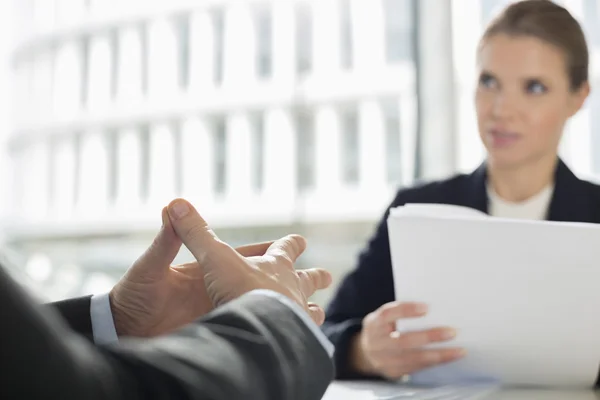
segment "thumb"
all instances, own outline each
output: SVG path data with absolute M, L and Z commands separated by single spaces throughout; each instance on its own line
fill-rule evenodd
M 234 260 L 239 262 L 242 256 L 228 245 L 220 240 L 202 217 L 190 203 L 182 199 L 175 199 L 167 207 L 170 221 L 176 234 L 194 256 L 199 263 L 208 270 L 212 267 L 225 268 L 234 264 Z
M 175 233 L 169 219 L 166 208 L 163 208 L 162 213 L 163 226 L 151 245 L 135 263 L 133 268 L 138 269 L 142 269 L 147 272 L 161 273 L 167 271 L 180 249 L 182 242 Z

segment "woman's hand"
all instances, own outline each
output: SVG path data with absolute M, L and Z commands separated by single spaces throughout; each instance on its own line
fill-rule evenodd
M 422 348 L 431 343 L 448 341 L 454 338 L 456 334 L 452 328 L 446 327 L 441 327 L 423 331 L 400 333 L 396 331 L 396 323 L 397 319 L 423 317 L 427 312 L 426 304 L 391 302 L 384 305 L 364 318 L 362 332 L 355 337 L 350 356 L 355 369 L 365 374 L 382 376 L 388 379 L 398 379 L 404 376 L 429 367 L 457 360 L 464 355 L 464 350 L 459 348 L 431 349 Z

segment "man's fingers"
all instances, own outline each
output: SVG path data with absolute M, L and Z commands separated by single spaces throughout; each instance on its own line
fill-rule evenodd
M 313 320 L 318 326 L 322 325 L 325 319 L 325 313 L 323 309 L 318 305 L 314 303 L 309 303 L 308 306 L 308 310 L 309 314 Z
M 207 223 L 190 203 L 182 199 L 175 199 L 167 207 L 169 216 L 175 232 L 200 264 L 204 265 L 208 257 L 218 265 L 223 267 L 227 267 L 233 257 L 239 257 L 238 253 L 223 242 L 219 240 L 215 233 L 211 230 Z
M 399 319 L 421 317 L 427 313 L 428 308 L 426 304 L 419 303 L 405 302 L 404 303 L 395 301 L 381 306 L 376 312 L 379 322 L 383 324 L 388 324 L 394 322 Z
M 240 246 L 234 249 L 244 257 L 250 257 L 263 256 L 274 242 L 270 241 L 268 242 L 258 243 Z
M 298 235 L 289 235 L 273 242 L 271 246 L 268 249 L 266 253 L 272 256 L 281 257 L 287 259 L 293 264 L 302 253 L 303 253 L 306 248 L 306 240 L 302 236 Z
M 161 273 L 166 272 L 178 253 L 182 244 L 181 241 L 174 231 L 169 219 L 166 208 L 163 208 L 162 215 L 163 226 L 151 245 L 137 261 L 133 265 L 133 269 L 143 269 L 147 273 Z
M 303 293 L 307 298 L 311 296 L 318 290 L 326 289 L 331 284 L 332 280 L 331 274 L 326 270 L 319 268 L 312 268 L 314 269 L 298 270 L 297 273 L 300 279 L 300 287 Z

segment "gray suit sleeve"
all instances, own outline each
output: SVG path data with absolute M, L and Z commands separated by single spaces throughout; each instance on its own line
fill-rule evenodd
M 26 295 L 0 268 L 0 318 L 4 322 L 0 334 L 2 352 L 0 359 L 0 398 L 115 399 L 204 399 L 211 400 L 264 399 L 316 400 L 321 398 L 334 375 L 332 361 L 324 348 L 307 325 L 285 304 L 266 296 L 245 296 L 220 308 L 201 320 L 167 336 L 145 340 L 124 338 L 116 345 L 97 346 L 70 330 L 54 310 L 36 305 Z

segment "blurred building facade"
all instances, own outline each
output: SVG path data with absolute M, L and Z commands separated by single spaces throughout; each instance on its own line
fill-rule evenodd
M 412 185 L 417 178 L 433 178 L 474 168 L 484 156 L 476 131 L 472 103 L 475 74 L 475 46 L 482 28 L 504 0 L 169 0 L 15 0 L 16 41 L 11 58 L 13 90 L 11 128 L 3 150 L 11 173 L 2 196 L 5 208 L 1 229 L 17 261 L 51 299 L 108 289 L 145 248 L 159 228 L 161 208 L 178 195 L 191 200 L 223 239 L 235 244 L 272 239 L 291 232 L 305 234 L 310 246 L 298 265 L 330 268 L 337 280 L 347 272 L 398 187 Z M 595 92 L 585 111 L 576 118 L 565 141 L 565 158 L 583 175 L 600 174 L 600 97 Z M 598 0 L 565 0 L 565 4 L 585 23 L 593 54 L 593 86 L 599 88 L 600 8 Z M 326 302 L 330 291 L 315 300 Z M 183 250 L 178 260 L 191 259 Z
M 223 239 L 236 243 L 275 238 L 291 231 L 305 234 L 311 244 L 300 265 L 319 264 L 340 273 L 347 269 L 398 185 L 412 183 L 416 126 L 413 0 L 217 1 L 124 1 L 44 0 L 18 2 L 19 42 L 13 57 L 15 102 L 12 131 L 7 146 L 13 173 L 5 227 L 10 245 L 29 260 L 25 264 L 49 286 L 56 279 L 54 297 L 109 287 L 144 249 L 160 226 L 160 209 L 176 196 L 191 199 Z

